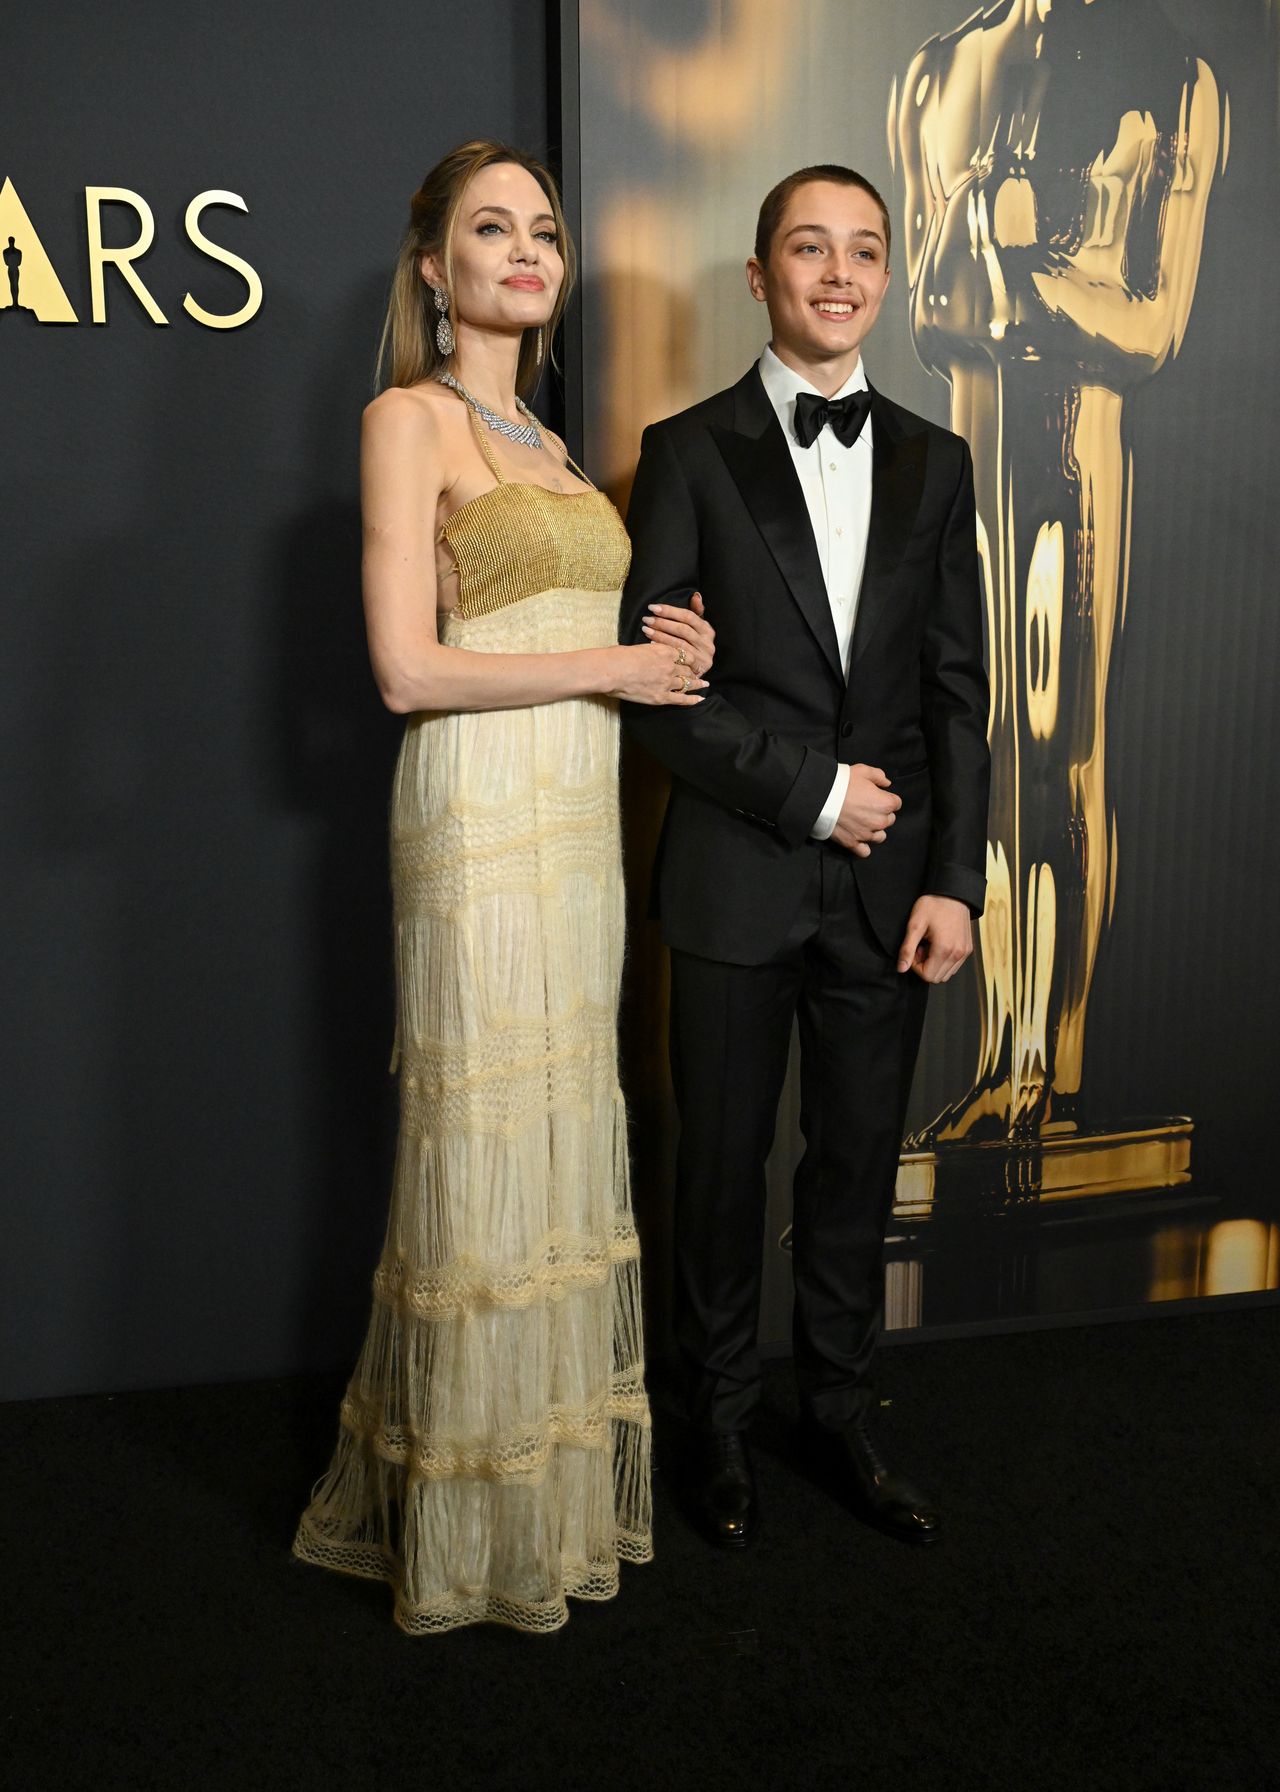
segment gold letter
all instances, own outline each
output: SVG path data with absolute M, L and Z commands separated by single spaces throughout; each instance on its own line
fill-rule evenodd
M 151 247 L 155 232 L 153 215 L 147 202 L 139 195 L 125 188 L 91 186 L 86 188 L 86 217 L 92 302 L 92 321 L 96 324 L 106 323 L 104 268 L 108 261 L 116 266 L 153 322 L 164 326 L 168 322 L 131 264 Z M 123 248 L 103 248 L 101 227 L 101 206 L 103 202 L 116 202 L 132 206 L 138 215 L 142 231 L 134 244 Z
M 187 292 L 183 301 L 184 309 L 199 323 L 213 329 L 233 329 L 250 321 L 260 308 L 263 298 L 263 285 L 255 269 L 241 258 L 213 243 L 203 234 L 198 220 L 205 206 L 216 204 L 227 205 L 246 213 L 249 209 L 241 197 L 228 191 L 210 190 L 196 196 L 188 205 L 185 216 L 185 228 L 192 243 L 206 255 L 231 267 L 243 278 L 249 290 L 246 302 L 238 312 L 223 315 L 213 314 L 205 310 Z

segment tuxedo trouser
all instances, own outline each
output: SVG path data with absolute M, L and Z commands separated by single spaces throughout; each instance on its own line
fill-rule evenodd
M 884 1237 L 893 1201 L 906 1106 L 924 1018 L 927 987 L 914 973 L 899 974 L 870 928 L 857 889 L 851 855 L 837 847 L 815 851 L 812 881 L 782 950 L 766 964 L 747 966 L 671 951 L 671 1067 L 680 1122 L 675 1209 L 675 1331 L 685 1370 L 690 1418 L 700 1429 L 731 1430 L 746 1426 L 759 1402 L 758 1332 L 766 1203 L 765 1164 L 772 1143 L 795 1019 L 799 1022 L 803 1155 L 793 1183 L 794 1361 L 802 1407 L 819 1425 L 838 1430 L 871 1404 L 867 1375 L 882 1323 Z

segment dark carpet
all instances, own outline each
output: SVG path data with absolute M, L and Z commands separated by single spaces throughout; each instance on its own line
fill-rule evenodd
M 859 1526 L 791 1464 L 787 1365 L 774 1365 L 758 1441 L 765 1532 L 746 1557 L 717 1556 L 689 1532 L 671 1497 L 678 1433 L 659 1423 L 658 1560 L 624 1572 L 622 1595 L 609 1606 L 576 1605 L 568 1628 L 542 1639 L 486 1627 L 412 1641 L 392 1627 L 390 1591 L 293 1563 L 287 1552 L 297 1511 L 330 1450 L 338 1383 L 297 1381 L 41 1402 L 0 1408 L 5 1581 L 0 1780 L 18 1789 L 257 1787 L 267 1792 L 476 1787 L 883 1787 L 888 1792 L 1208 1792 L 1276 1783 L 1277 1324 L 1276 1306 L 894 1349 L 881 1358 L 890 1432 L 905 1467 L 942 1498 L 948 1533 L 938 1550 L 913 1552 Z

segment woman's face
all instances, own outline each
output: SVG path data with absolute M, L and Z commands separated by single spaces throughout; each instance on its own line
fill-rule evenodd
M 455 224 L 452 248 L 454 313 L 460 323 L 477 329 L 512 334 L 547 323 L 565 274 L 555 221 L 541 186 L 526 169 L 507 162 L 484 167 L 467 184 Z M 422 276 L 436 286 L 447 285 L 442 265 L 432 256 L 422 257 Z

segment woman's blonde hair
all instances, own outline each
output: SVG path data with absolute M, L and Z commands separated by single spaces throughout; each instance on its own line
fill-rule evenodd
M 398 253 L 377 362 L 377 386 L 408 386 L 431 376 L 448 363 L 436 344 L 436 327 L 440 314 L 435 308 L 432 290 L 422 276 L 419 263 L 423 253 L 435 254 L 443 265 L 449 297 L 448 316 L 456 334 L 452 248 L 456 220 L 468 182 L 484 168 L 497 164 L 514 164 L 530 173 L 545 193 L 557 233 L 557 246 L 564 263 L 564 277 L 545 330 L 548 352 L 570 295 L 576 272 L 576 255 L 564 219 L 558 188 L 548 168 L 528 154 L 494 140 L 475 140 L 453 149 L 427 174 L 411 202 L 410 221 Z M 537 330 L 524 330 L 517 365 L 516 389 L 522 396 L 530 393 L 538 381 Z

